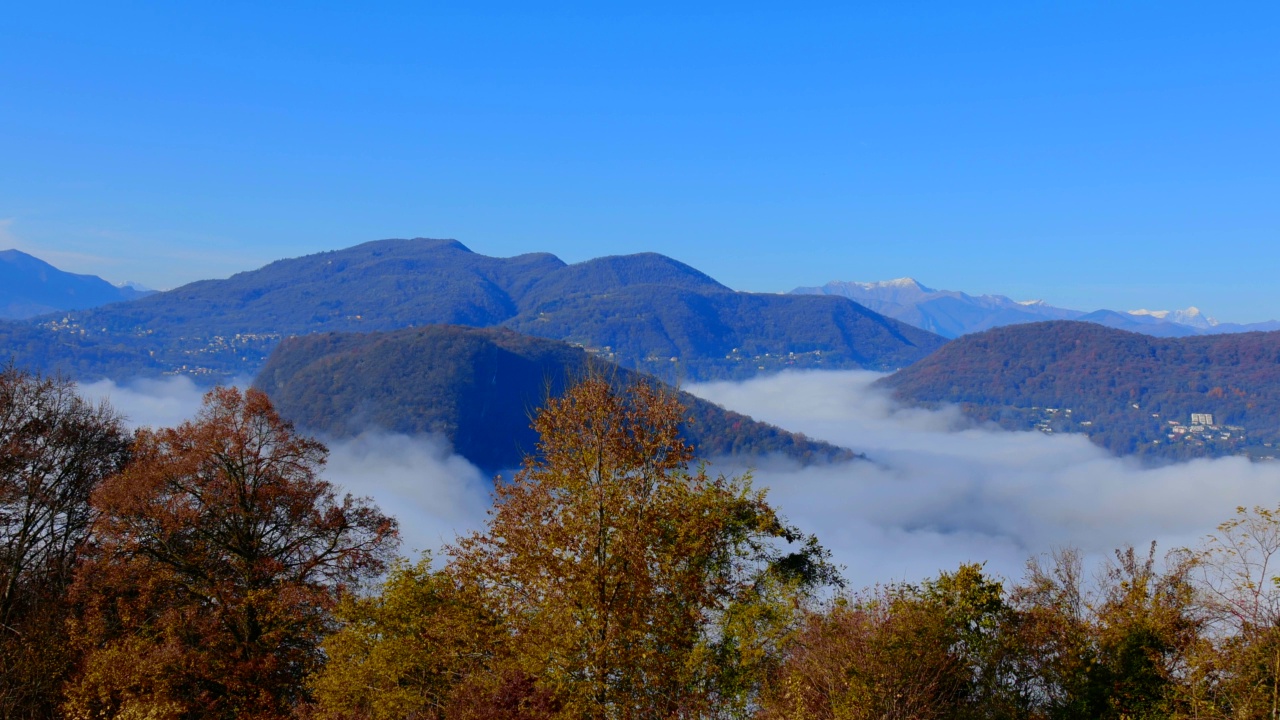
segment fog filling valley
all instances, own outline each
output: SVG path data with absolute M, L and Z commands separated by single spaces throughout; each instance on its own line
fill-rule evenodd
M 338 486 L 338 493 L 372 497 L 382 510 L 400 521 L 402 539 L 401 554 L 415 559 L 421 551 L 435 551 L 459 535 L 482 526 L 490 501 L 492 481 L 466 459 L 451 452 L 447 439 L 437 436 L 411 436 L 382 432 L 366 432 L 356 437 L 334 441 L 323 438 L 330 451 L 322 477 Z M 78 386 L 82 395 L 93 400 L 107 400 L 127 418 L 129 427 L 171 427 L 195 416 L 205 392 L 186 377 L 175 377 L 162 380 L 142 380 L 119 386 L 106 380 Z
M 1143 548 L 1154 539 L 1162 551 L 1197 543 L 1240 506 L 1274 506 L 1280 495 L 1280 463 L 1253 463 L 1241 458 L 1199 460 L 1156 468 L 1114 457 L 1079 436 L 1007 431 L 969 424 L 954 407 L 936 411 L 902 407 L 873 385 L 877 372 L 815 372 L 785 373 L 739 383 L 717 382 L 685 387 L 691 393 L 757 419 L 867 454 L 867 460 L 804 468 L 781 458 L 761 458 L 752 470 L 756 486 L 769 488 L 771 502 L 795 525 L 820 537 L 854 588 L 879 582 L 922 579 L 969 561 L 985 562 L 988 571 L 1016 581 L 1030 556 L 1073 545 L 1098 560 L 1125 543 Z M 492 481 L 438 437 L 369 433 L 329 443 L 331 454 L 323 475 L 346 492 L 369 496 L 401 522 L 404 555 L 436 549 L 484 522 Z M 107 399 L 136 426 L 176 425 L 196 412 L 203 392 L 186 378 L 118 384 L 99 382 L 79 386 L 86 397 Z M 738 461 L 712 460 L 713 472 L 737 473 L 745 469 Z

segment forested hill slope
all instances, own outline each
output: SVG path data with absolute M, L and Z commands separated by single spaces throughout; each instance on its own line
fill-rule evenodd
M 501 259 L 476 254 L 457 241 L 418 239 L 368 242 L 348 249 L 281 261 L 222 280 L 201 281 L 130 303 L 39 319 L 32 327 L 0 323 L 0 347 L 36 370 L 67 370 L 79 378 L 108 377 L 120 379 L 169 371 L 217 381 L 257 372 L 273 347 L 286 337 L 323 332 L 370 332 L 441 323 L 486 327 L 504 325 L 532 335 L 570 341 L 599 351 L 616 362 L 670 379 L 742 377 L 788 367 L 897 368 L 919 359 L 943 343 L 943 338 L 876 314 L 846 299 L 742 293 L 730 290 L 694 268 L 654 253 L 604 258 L 568 265 L 545 252 Z
M 484 326 L 497 324 L 517 313 L 516 298 L 537 280 L 566 266 L 551 254 L 529 254 L 506 259 L 477 255 L 455 240 L 378 240 L 341 250 L 276 261 L 256 270 L 239 273 L 227 279 L 200 281 L 120 307 L 86 312 L 76 316 L 82 325 L 124 332 L 137 331 L 205 337 L 212 335 L 257 334 L 295 335 L 318 331 L 364 331 L 393 329 L 412 324 L 453 323 Z
M 1005 327 L 959 338 L 923 361 L 879 381 L 903 400 L 918 403 L 959 403 L 969 416 L 993 420 L 1012 428 L 1083 432 L 1115 452 L 1184 457 L 1242 454 L 1271 457 L 1280 438 L 1280 331 L 1177 338 L 1160 338 L 1108 328 L 1088 322 L 1058 321 Z M 1193 423 L 1192 413 L 1212 415 L 1212 423 Z
M 529 426 L 532 413 L 549 395 L 559 395 L 572 378 L 581 377 L 589 365 L 626 383 L 641 377 L 637 373 L 616 367 L 562 342 L 530 337 L 505 329 L 437 325 L 382 333 L 324 333 L 289 339 L 276 348 L 254 384 L 271 396 L 281 414 L 306 430 L 336 439 L 373 428 L 408 434 L 435 432 L 447 436 L 457 452 L 484 469 L 493 471 L 518 466 L 523 454 L 534 450 L 537 438 Z M 781 430 L 681 392 L 690 415 L 685 432 L 702 457 L 731 455 L 749 457 L 780 453 L 804 462 L 852 459 L 850 451 Z

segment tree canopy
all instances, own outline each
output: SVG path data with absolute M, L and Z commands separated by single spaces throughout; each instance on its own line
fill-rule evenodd
M 275 413 L 263 393 L 224 388 L 209 393 L 197 418 L 174 429 L 142 430 L 136 436 L 133 462 L 95 490 L 95 547 L 80 572 L 73 592 L 82 608 L 74 634 L 85 653 L 81 671 L 68 689 L 68 715 L 80 718 L 128 715 L 181 718 L 286 717 L 300 698 L 305 677 L 322 664 L 318 646 L 328 627 L 330 611 L 345 588 L 379 575 L 396 544 L 396 523 L 365 501 L 337 494 L 331 485 L 317 476 L 327 451 L 316 441 L 298 436 Z

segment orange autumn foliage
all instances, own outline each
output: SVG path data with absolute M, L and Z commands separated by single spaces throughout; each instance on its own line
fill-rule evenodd
M 197 418 L 174 429 L 141 430 L 136 437 L 133 463 L 98 489 L 92 500 L 101 514 L 95 528 L 95 545 L 72 590 L 82 609 L 73 634 L 85 656 L 67 691 L 66 714 L 73 718 L 128 717 L 171 718 L 286 718 L 304 690 L 302 680 L 323 662 L 318 647 L 330 624 L 329 613 L 343 589 L 381 573 L 397 538 L 396 522 L 363 500 L 338 496 L 330 484 L 318 478 L 327 450 L 316 441 L 296 435 L 261 392 L 221 388 L 209 393 Z

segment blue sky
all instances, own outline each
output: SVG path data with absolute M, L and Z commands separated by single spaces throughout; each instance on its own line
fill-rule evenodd
M 272 260 L 388 237 L 452 237 L 487 255 L 550 251 L 567 260 L 651 250 L 674 256 L 741 290 L 780 291 L 835 279 L 871 280 L 911 275 L 934 287 L 1002 293 L 1085 309 L 1200 306 L 1223 320 L 1252 321 L 1280 317 L 1280 5 L 1260 3 L 998 3 L 716 4 L 562 4 L 535 10 L 524 4 L 119 3 L 41 3 L 9 7 L 0 26 L 0 246 L 17 246 L 68 269 L 162 287 L 257 267 Z

